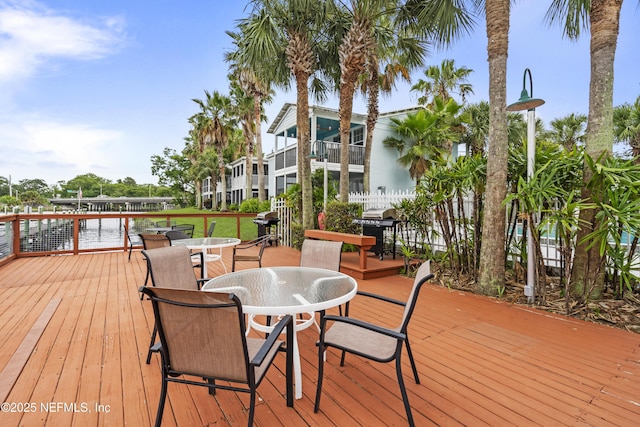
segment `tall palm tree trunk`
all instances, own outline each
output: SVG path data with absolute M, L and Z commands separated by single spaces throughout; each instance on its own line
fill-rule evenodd
M 505 252 L 505 220 L 506 210 L 502 203 L 506 196 L 507 184 L 508 144 L 506 101 L 506 79 L 510 6 L 510 0 L 486 0 L 486 27 L 488 42 L 488 56 L 490 81 L 489 96 L 490 100 L 489 139 L 486 187 L 486 198 L 480 259 L 480 275 L 477 289 L 481 294 L 496 295 L 498 289 L 503 286 L 505 278 L 504 256 Z
M 379 90 L 380 86 L 378 68 L 378 63 L 376 58 L 370 58 L 367 65 L 368 73 L 367 85 L 368 99 L 368 106 L 365 141 L 364 154 L 364 164 L 363 185 L 365 194 L 370 192 L 370 162 L 374 129 L 379 116 Z
M 339 194 L 341 202 L 348 202 L 349 186 L 349 145 L 354 94 L 358 77 L 362 74 L 371 43 L 370 26 L 366 19 L 356 16 L 347 34 L 339 47 L 340 74 L 339 103 L 340 138 L 340 183 Z
M 613 85 L 614 63 L 619 27 L 619 19 L 622 0 L 591 0 L 590 16 L 591 41 L 590 46 L 591 69 L 590 80 L 589 109 L 585 148 L 585 153 L 597 160 L 601 155 L 607 156 L 611 155 L 614 137 L 613 124 Z M 599 256 L 597 244 L 590 249 L 586 249 L 590 241 L 584 241 L 584 237 L 594 229 L 598 227 L 595 209 L 581 209 L 579 218 L 589 225 L 578 230 L 576 252 L 571 279 L 572 293 L 591 299 L 599 299 L 603 291 L 604 277 L 604 258 Z M 591 171 L 585 163 L 581 198 L 593 201 L 597 195 L 591 193 L 586 185 L 592 177 Z
M 266 199 L 265 190 L 265 182 L 264 167 L 261 132 L 261 113 L 262 97 L 258 94 L 254 92 L 254 111 L 255 129 L 256 133 L 255 137 L 255 154 L 257 158 L 258 180 L 258 198 L 260 202 L 264 201 Z

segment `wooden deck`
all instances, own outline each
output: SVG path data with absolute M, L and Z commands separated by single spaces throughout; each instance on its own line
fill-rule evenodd
M 411 343 L 421 376 L 421 385 L 414 384 L 405 354 L 405 379 L 416 425 L 523 426 L 636 426 L 640 424 L 640 335 L 438 287 L 424 286 L 410 329 Z M 127 253 L 102 253 L 89 255 L 59 256 L 18 259 L 0 268 L 0 392 L 6 390 L 10 411 L 0 411 L 0 426 L 146 426 L 154 423 L 160 384 L 159 357 L 155 354 L 151 366 L 144 363 L 153 322 L 150 302 L 140 300 L 137 289 L 143 282 L 146 268 L 138 252 L 127 262 Z M 283 358 L 279 358 L 259 388 L 255 426 L 401 426 L 407 424 L 393 365 L 373 364 L 351 355 L 341 369 L 337 352 L 328 351 L 321 411 L 313 414 L 317 371 L 316 330 L 311 328 L 300 333 L 304 396 L 288 409 L 284 399 Z M 248 396 L 220 390 L 213 398 L 201 387 L 170 384 L 163 426 L 246 425 Z M 406 299 L 412 281 L 397 275 L 358 282 L 361 289 Z M 268 247 L 263 260 L 265 266 L 297 265 L 300 253 L 287 247 Z M 357 296 L 352 305 L 353 316 L 388 323 L 395 313 L 380 309 L 377 304 L 358 304 Z M 219 263 L 210 263 L 210 272 L 221 268 Z

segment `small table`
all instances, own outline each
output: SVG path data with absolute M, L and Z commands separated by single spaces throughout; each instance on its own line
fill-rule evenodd
M 204 260 L 203 273 L 205 277 L 208 277 L 207 272 L 207 262 L 212 261 L 221 261 L 226 274 L 227 270 L 222 258 L 222 249 L 225 247 L 230 247 L 235 246 L 241 243 L 241 240 L 237 238 L 207 237 L 205 238 L 200 238 L 180 239 L 174 240 L 170 243 L 174 246 L 185 246 L 193 250 L 201 250 L 204 255 Z M 211 249 L 219 249 L 219 254 L 212 254 L 207 251 Z
M 167 232 L 172 230 L 172 227 L 166 227 L 168 226 L 160 227 L 162 226 L 159 226 L 155 227 L 151 227 L 146 229 L 146 231 L 153 233 L 159 234 L 163 234 Z
M 243 312 L 249 315 L 248 326 L 263 332 L 270 332 L 271 328 L 267 325 L 261 325 L 253 320 L 253 315 L 265 315 L 269 316 L 294 315 L 319 311 L 338 306 L 352 299 L 357 293 L 357 282 L 350 276 L 335 271 L 317 268 L 293 267 L 274 267 L 272 268 L 258 268 L 238 271 L 210 279 L 201 289 L 205 291 L 227 292 L 236 294 L 242 302 Z M 296 388 L 295 396 L 299 400 L 302 396 L 301 366 L 297 339 L 297 331 L 308 327 L 315 323 L 315 317 L 296 324 L 293 336 L 294 376 Z

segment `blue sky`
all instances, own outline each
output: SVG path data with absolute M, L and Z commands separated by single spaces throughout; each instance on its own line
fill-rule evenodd
M 244 14 L 245 1 L 185 0 L 130 0 L 84 1 L 76 0 L 0 1 L 0 175 L 13 180 L 42 178 L 50 185 L 89 172 L 114 181 L 132 176 L 139 184 L 158 182 L 151 172 L 150 157 L 168 147 L 181 151 L 189 129 L 187 118 L 198 110 L 191 98 L 204 98 L 204 90 L 228 92 L 227 65 L 222 58 L 231 45 L 226 34 Z M 547 102 L 535 111 L 545 122 L 574 112 L 587 114 L 589 81 L 589 39 L 586 33 L 578 43 L 563 39 L 560 27 L 547 27 L 543 20 L 549 1 L 519 0 L 512 8 L 507 84 L 508 102 L 515 102 L 520 96 L 524 68 L 531 68 L 535 95 Z M 614 104 L 633 102 L 640 93 L 640 60 L 636 50 L 640 37 L 640 13 L 634 0 L 628 0 L 623 4 L 615 68 Z M 445 51 L 433 51 L 426 63 L 437 66 L 444 59 L 454 59 L 457 66 L 465 66 L 474 70 L 469 80 L 475 92 L 470 101 L 488 100 L 488 71 L 484 25 L 481 17 L 475 31 Z M 409 91 L 409 85 L 400 85 L 391 96 L 381 99 L 381 112 L 415 106 L 417 95 Z M 269 125 L 285 102 L 295 102 L 295 93 L 279 91 L 266 110 Z M 362 99 L 356 98 L 355 112 L 366 112 Z M 272 138 L 264 135 L 265 152 L 273 148 Z M 324 105 L 338 107 L 335 97 Z M 414 74 L 414 81 L 422 75 L 421 70 Z

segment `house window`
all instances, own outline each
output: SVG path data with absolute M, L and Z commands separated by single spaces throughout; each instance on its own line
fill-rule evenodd
M 297 152 L 295 148 L 288 150 L 285 154 L 286 156 L 285 163 L 287 167 L 297 165 L 297 161 L 296 156 L 297 156 Z
M 353 130 L 351 134 L 352 139 L 351 142 L 352 145 L 363 145 L 364 143 L 364 127 L 360 127 L 353 129 Z

